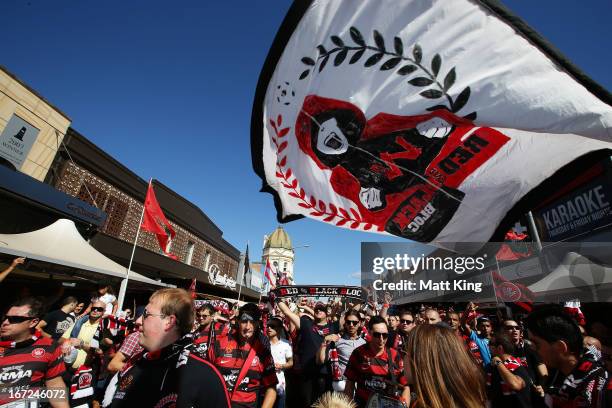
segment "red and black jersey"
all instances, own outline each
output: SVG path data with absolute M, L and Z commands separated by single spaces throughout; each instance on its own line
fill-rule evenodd
M 8 396 L 9 388 L 13 390 L 44 387 L 46 381 L 62 375 L 65 371 L 61 350 L 56 341 L 50 338 L 42 337 L 34 338 L 15 344 L 15 348 L 0 348 L 0 405 L 9 402 Z
M 225 336 L 219 336 L 214 345 L 214 364 L 224 378 L 228 391 L 232 397 L 232 404 L 239 404 L 246 407 L 256 407 L 258 392 L 264 388 L 275 386 L 278 382 L 273 359 L 269 345 L 257 336 L 252 345 L 248 342 L 239 345 L 237 335 L 234 331 Z M 248 357 L 251 348 L 255 349 L 255 356 L 251 362 L 247 372 L 238 385 L 236 383 L 240 372 Z
M 465 335 L 460 336 L 466 345 L 467 348 L 470 353 L 474 359 L 478 364 L 482 366 L 483 362 L 482 355 L 478 346 L 470 337 Z
M 527 372 L 522 365 L 520 360 L 511 356 L 502 361 L 504 366 L 515 375 L 521 377 L 525 383 L 525 387 L 519 391 L 514 391 L 502 378 L 497 367 L 493 363 L 487 367 L 486 382 L 490 399 L 493 407 L 508 408 L 528 408 L 532 406 L 531 401 L 530 385 L 531 383 Z
M 396 382 L 402 385 L 407 385 L 407 380 L 404 374 L 403 367 L 403 361 L 398 352 L 393 349 L 387 349 L 381 354 L 376 357 L 376 352 L 373 351 L 367 343 L 353 350 L 345 372 L 345 377 L 357 385 L 356 395 L 357 399 L 366 402 L 372 393 L 377 393 L 392 397 L 399 397 L 391 393 L 392 384 L 390 384 L 392 377 L 389 368 L 394 372 Z M 391 355 L 392 363 L 388 362 L 388 354 Z
M 196 333 L 194 341 L 195 346 L 194 351 L 199 356 L 208 360 L 212 360 L 212 353 L 209 353 L 209 346 L 215 342 L 217 336 L 226 336 L 229 332 L 230 326 L 222 322 L 214 322 L 206 329 L 204 329 Z

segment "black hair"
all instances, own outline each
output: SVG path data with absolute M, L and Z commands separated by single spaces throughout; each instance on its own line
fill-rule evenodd
M 18 300 L 12 303 L 11 307 L 16 307 L 29 306 L 30 308 L 28 313 L 28 317 L 41 318 L 43 314 L 44 310 L 43 302 L 39 298 L 33 297 L 26 297 Z
M 215 308 L 212 304 L 208 303 L 205 304 L 199 308 L 198 307 L 198 311 L 208 310 L 211 315 L 211 316 L 216 312 Z
M 377 315 L 376 316 L 372 316 L 368 323 L 368 329 L 370 332 L 373 331 L 373 326 L 377 324 L 384 324 L 387 328 L 388 330 L 388 325 L 387 321 L 382 317 Z
M 411 311 L 407 309 L 403 309 L 405 310 L 399 310 L 401 311 L 397 314 L 401 319 L 401 316 L 405 315 L 409 315 L 413 317 L 414 320 L 414 313 Z
M 254 320 L 259 321 L 260 321 L 261 317 L 261 313 L 258 306 L 256 304 L 252 303 L 246 303 L 246 304 L 241 307 L 240 306 L 239 312 L 237 316 L 239 318 L 244 313 L 246 313 L 253 317 Z
M 345 311 L 344 317 L 345 321 L 350 316 L 354 316 L 359 320 L 361 321 L 362 320 L 360 315 L 358 311 L 353 309 L 352 309 Z
M 62 307 L 72 303 L 77 303 L 78 305 L 78 300 L 76 297 L 72 296 L 67 296 L 62 302 L 61 308 Z
M 536 309 L 527 318 L 526 323 L 531 334 L 541 338 L 550 343 L 560 340 L 564 341 L 567 345 L 570 351 L 574 353 L 579 353 L 583 346 L 583 339 L 578 325 L 571 317 L 566 314 L 560 306 L 556 305 L 547 305 Z
M 283 328 L 283 324 L 281 320 L 277 318 L 272 318 L 268 320 L 267 324 L 270 328 L 271 327 L 278 332 Z
M 504 352 L 511 355 L 515 355 L 516 351 L 516 346 L 514 342 L 513 342 L 508 334 L 502 331 L 497 331 L 494 336 L 488 343 L 492 346 L 499 346 L 501 345 L 504 350 Z

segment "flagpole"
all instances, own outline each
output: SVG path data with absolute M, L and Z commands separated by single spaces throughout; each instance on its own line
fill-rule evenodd
M 122 310 L 125 296 L 127 290 L 127 286 L 132 265 L 139 236 L 140 231 L 140 227 L 142 223 L 144 215 L 145 209 L 145 204 L 143 201 L 143 207 L 138 225 L 137 230 L 129 263 L 126 273 L 126 277 L 122 280 L 119 293 L 118 302 L 118 310 Z M 148 186 L 150 186 L 153 178 L 150 178 Z
M 495 296 L 495 303 L 497 308 L 499 308 L 499 299 L 497 299 L 497 290 L 495 290 L 495 278 L 493 278 L 493 270 L 489 269 L 490 274 L 491 272 L 491 284 L 493 287 L 493 293 Z M 497 267 L 497 272 L 502 278 L 503 276 L 500 269 L 499 271 L 499 262 L 497 262 L 497 255 L 495 258 L 495 264 Z
M 249 266 L 248 264 L 247 266 L 248 256 L 248 246 L 249 244 L 247 240 L 247 250 L 245 254 L 245 259 L 244 268 L 242 274 L 242 279 L 238 280 L 238 282 L 239 288 L 237 301 L 239 302 L 240 301 L 240 297 L 242 286 L 242 284 L 240 283 L 244 277 L 246 270 Z
M 265 290 L 266 289 L 261 288 L 264 289 L 261 291 L 260 292 L 260 297 L 259 295 L 258 306 L 261 302 L 261 297 L 262 299 L 263 290 Z M 264 285 L 264 288 L 268 285 L 266 281 L 265 287 Z

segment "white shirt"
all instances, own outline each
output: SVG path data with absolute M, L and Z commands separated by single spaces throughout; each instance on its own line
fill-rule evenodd
M 271 344 L 271 352 L 275 364 L 286 364 L 288 359 L 292 359 L 292 349 L 289 343 L 285 340 L 280 339 L 276 344 Z M 285 393 L 284 392 L 286 384 L 284 373 L 281 369 L 281 371 L 276 373 L 278 380 L 277 391 Z

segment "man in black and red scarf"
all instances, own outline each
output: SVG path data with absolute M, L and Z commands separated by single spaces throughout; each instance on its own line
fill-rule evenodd
M 530 378 L 525 368 L 516 356 L 516 346 L 505 332 L 500 332 L 490 339 L 489 345 L 492 357 L 490 365 L 486 367 L 487 379 L 487 388 L 491 402 L 491 406 L 498 408 L 532 408 L 530 388 Z
M 523 331 L 521 325 L 515 320 L 508 319 L 503 322 L 502 328 L 514 344 L 515 348 L 514 356 L 518 358 L 527 371 L 531 380 L 530 385 L 532 404 L 535 408 L 545 407 L 544 400 L 544 392 L 543 385 L 547 384 L 548 376 L 548 372 L 546 366 L 544 365 L 535 351 L 530 345 L 526 344 L 523 338 Z
M 401 350 L 403 346 L 406 342 L 407 337 L 410 331 L 416 327 L 414 315 L 409 311 L 401 311 L 399 315 L 399 323 L 396 330 L 389 333 L 389 338 L 387 342 L 387 346 L 393 348 L 397 350 Z
M 534 344 L 539 355 L 545 365 L 558 370 L 557 376 L 562 376 L 559 387 L 548 391 L 553 400 L 555 408 L 572 408 L 576 407 L 595 408 L 602 408 L 612 406 L 612 389 L 609 375 L 601 358 L 601 354 L 594 348 L 584 349 L 580 329 L 574 320 L 563 312 L 559 306 L 546 306 L 536 310 L 528 316 L 527 321 L 530 339 Z
M 58 398 L 50 401 L 52 407 L 68 408 L 67 391 L 62 376 L 65 370 L 61 349 L 52 338 L 42 337 L 40 331 L 34 331 L 40 320 L 42 312 L 42 302 L 33 298 L 24 298 L 12 305 L 2 320 L 0 330 L 0 405 L 21 399 L 15 396 L 20 391 L 34 391 L 38 388 L 45 387 L 57 393 Z
M 223 379 L 217 370 L 208 362 L 191 352 L 193 337 L 189 335 L 193 325 L 194 311 L 191 295 L 183 289 L 160 289 L 152 295 L 141 317 L 137 320 L 141 334 L 139 342 L 145 350 L 129 359 L 120 373 L 111 407 L 156 407 L 163 408 L 174 407 L 179 408 L 230 407 L 229 399 Z
M 247 303 L 239 309 L 236 327 L 226 335 L 218 336 L 215 342 L 213 354 L 214 364 L 223 376 L 228 391 L 231 397 L 231 407 L 236 408 L 241 407 L 255 408 L 258 404 L 258 395 L 262 397 L 261 408 L 273 408 L 276 398 L 276 385 L 278 381 L 269 343 L 261 331 L 260 324 L 261 315 L 258 306 L 252 303 Z
M 316 355 L 325 337 L 331 334 L 337 334 L 339 331 L 339 321 L 328 322 L 327 307 L 324 303 L 317 303 L 314 307 L 314 322 L 307 316 L 299 316 L 291 311 L 287 304 L 281 301 L 278 305 L 283 314 L 291 320 L 298 330 L 299 334 L 297 352 L 297 360 L 301 374 L 301 382 L 299 390 L 295 390 L 300 394 L 298 400 L 302 403 L 304 407 L 309 407 L 325 392 L 332 389 L 332 378 L 328 365 L 322 365 L 318 366 L 316 363 Z
M 229 325 L 225 322 L 221 321 L 217 321 L 215 316 L 216 312 L 215 307 L 211 304 L 205 304 L 197 310 L 196 315 L 198 326 L 196 330 L 194 342 L 196 348 L 194 350 L 198 355 L 211 361 L 213 357 L 211 345 L 214 345 L 217 335 L 227 335 L 229 331 Z
M 345 395 L 356 399 L 358 407 L 365 407 L 369 399 L 374 393 L 407 404 L 409 400 L 410 392 L 409 387 L 402 387 L 407 385 L 407 380 L 404 374 L 403 365 L 403 360 L 398 351 L 386 346 L 389 331 L 386 320 L 379 316 L 373 316 L 368 323 L 369 334 L 370 338 L 367 343 L 355 349 L 351 355 L 345 372 L 346 380 Z

